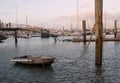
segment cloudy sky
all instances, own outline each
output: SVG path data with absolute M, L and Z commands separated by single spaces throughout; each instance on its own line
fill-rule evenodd
M 25 19 L 26 14 L 28 18 L 28 23 L 31 25 L 41 26 L 51 28 L 60 28 L 64 26 L 64 27 L 69 29 L 72 23 L 73 28 L 76 28 L 77 16 L 77 0 L 0 0 L 0 19 L 4 22 L 9 22 L 16 23 L 16 8 L 17 10 L 17 15 L 18 23 L 23 24 L 25 24 L 26 18 Z M 113 23 L 115 19 L 118 20 L 118 26 L 120 23 L 119 24 L 120 19 L 120 10 L 119 3 L 120 5 L 120 0 L 114 0 L 114 3 L 113 0 L 103 0 L 104 11 L 103 16 L 104 14 L 104 24 L 109 28 L 113 27 Z M 79 2 L 79 13 L 80 27 L 81 25 L 82 20 L 86 20 L 87 21 L 87 25 L 88 27 L 92 27 L 94 23 L 94 0 L 78 0 Z

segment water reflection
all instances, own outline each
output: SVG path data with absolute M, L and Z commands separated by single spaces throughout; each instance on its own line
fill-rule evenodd
M 96 73 L 95 78 L 94 78 L 90 81 L 93 83 L 105 83 L 104 80 L 104 74 L 103 76 L 104 70 L 102 66 L 96 66 L 95 73 L 95 75 Z
M 4 43 L 4 41 L 0 40 L 0 43 Z
M 16 42 L 15 44 L 15 48 L 17 49 L 18 48 L 18 44 Z
M 13 67 L 15 71 L 14 72 L 18 75 L 19 75 L 18 79 L 22 79 L 21 78 L 25 80 L 20 80 L 21 82 L 19 83 L 59 83 L 59 81 L 57 77 L 56 78 L 56 73 L 53 68 L 52 66 L 46 67 L 36 66 L 26 65 L 14 64 Z M 19 81 L 15 81 L 16 83 Z M 27 75 L 27 79 L 26 77 Z
M 19 68 L 23 70 L 24 69 L 26 69 L 34 71 L 35 70 L 36 71 L 37 70 L 39 72 L 47 72 L 45 71 L 53 72 L 53 70 L 52 66 L 44 66 L 46 67 L 35 65 L 30 65 L 18 64 L 16 63 L 12 66 L 15 68 Z

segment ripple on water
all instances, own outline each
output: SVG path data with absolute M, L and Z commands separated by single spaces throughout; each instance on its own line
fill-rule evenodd
M 62 42 L 60 42 L 54 43 L 54 40 L 52 38 L 46 39 L 37 38 L 25 39 L 19 39 L 18 44 L 16 47 L 14 44 L 14 39 L 12 38 L 6 39 L 4 43 L 0 43 L 1 44 L 0 49 L 0 64 L 1 62 L 0 69 L 0 83 L 119 83 L 120 81 L 120 63 L 119 65 L 120 61 L 120 42 L 105 42 L 103 48 L 104 49 L 103 54 L 103 66 L 101 67 L 95 67 L 95 52 L 95 43 L 91 43 L 88 50 L 87 51 L 77 62 L 72 62 L 77 58 L 79 58 L 82 53 L 83 50 L 84 52 L 84 47 L 83 43 Z M 56 60 L 52 65 L 51 67 L 45 67 L 47 68 L 39 67 L 38 67 L 14 65 L 14 63 L 10 62 L 10 59 L 14 57 L 19 56 L 25 55 L 27 54 L 36 54 L 37 56 L 40 55 L 53 55 L 58 59 L 60 63 L 59 64 Z

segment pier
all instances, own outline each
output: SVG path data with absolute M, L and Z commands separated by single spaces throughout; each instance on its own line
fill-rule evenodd
M 16 45 L 18 43 L 18 39 L 17 41 L 18 36 L 19 35 L 17 35 L 19 30 L 27 31 L 31 31 L 39 33 L 41 33 L 41 31 L 39 31 L 27 28 L 23 29 L 25 28 L 0 28 L 1 31 L 14 31 L 15 43 Z
M 36 36 L 35 37 L 47 38 L 52 37 L 57 37 L 57 35 L 53 33 L 50 33 L 50 31 L 46 29 L 37 30 L 30 28 L 7 28 L 3 27 L 5 28 L 0 28 L 0 31 L 14 31 L 15 43 L 16 45 L 18 42 L 17 38 L 19 37 L 20 38 L 29 38 L 25 36 L 18 36 L 18 31 L 28 31 L 28 34 L 27 34 L 29 37 L 29 32 L 41 33 L 40 34 L 42 35 Z M 31 35 L 31 37 L 32 37 L 32 36 Z M 34 36 L 33 35 L 33 37 L 34 37 Z
M 101 40 L 106 41 L 120 41 L 120 38 L 104 38 Z M 74 39 L 70 41 L 75 42 L 84 42 L 84 39 L 78 39 L 76 40 Z M 86 42 L 95 42 L 97 40 L 95 39 L 86 39 Z M 64 39 L 64 41 L 65 41 L 65 40 Z M 67 41 L 67 40 L 66 39 L 66 41 Z

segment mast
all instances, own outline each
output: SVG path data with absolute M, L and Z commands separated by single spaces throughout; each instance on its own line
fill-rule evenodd
M 79 32 L 79 1 L 77 0 L 77 28 Z M 78 32 L 78 36 L 79 38 L 79 34 Z
M 28 27 L 28 23 L 27 16 L 26 14 L 26 29 Z
M 70 28 L 72 32 L 73 27 L 72 23 L 72 19 L 71 21 Z
M 106 34 L 106 13 L 104 13 L 104 28 Z
M 17 3 L 16 5 L 16 29 L 18 26 L 18 22 L 17 11 Z

